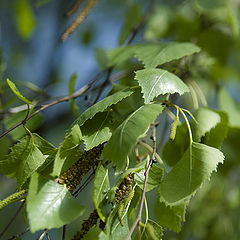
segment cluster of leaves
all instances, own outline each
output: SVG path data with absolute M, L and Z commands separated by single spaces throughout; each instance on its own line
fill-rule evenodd
M 219 104 L 222 111 L 212 110 L 206 106 L 196 109 L 193 115 L 188 111 L 176 105 L 178 96 L 190 92 L 194 103 L 196 93 L 201 97 L 201 93 L 189 83 L 189 79 L 196 74 L 194 68 L 199 62 L 199 47 L 189 42 L 165 42 L 155 41 L 122 46 L 112 50 L 97 50 L 96 54 L 100 67 L 106 71 L 112 68 L 134 72 L 134 77 L 123 78 L 120 82 L 114 84 L 105 98 L 90 107 L 77 118 L 68 129 L 64 138 L 57 148 L 34 132 L 17 138 L 18 142 L 10 148 L 10 152 L 0 161 L 0 172 L 11 178 L 16 179 L 18 185 L 17 192 L 0 203 L 1 208 L 17 200 L 24 200 L 25 208 L 31 232 L 46 229 L 58 228 L 71 223 L 83 214 L 85 207 L 78 202 L 73 191 L 90 168 L 94 168 L 94 176 L 92 196 L 95 209 L 93 219 L 86 220 L 80 233 L 75 235 L 74 240 L 87 233 L 85 226 L 89 229 L 99 221 L 101 225 L 98 234 L 98 239 L 105 240 L 128 238 L 129 228 L 134 221 L 138 212 L 138 207 L 142 197 L 142 192 L 146 192 L 145 211 L 145 223 L 140 222 L 141 232 L 141 239 L 161 239 L 166 228 L 179 232 L 182 223 L 185 219 L 186 208 L 190 201 L 206 180 L 210 179 L 212 172 L 217 170 L 218 164 L 224 162 L 224 156 L 220 149 L 229 129 L 240 127 L 238 122 L 239 110 L 232 98 L 223 88 L 219 92 Z M 170 139 L 165 143 L 163 149 L 155 149 L 151 146 L 151 126 L 155 126 L 158 120 L 160 128 L 163 124 L 163 118 L 173 107 L 177 110 L 176 118 L 172 126 Z M 132 5 L 127 16 L 119 41 L 121 45 L 126 40 L 131 28 L 137 24 L 141 18 L 132 19 L 132 12 L 136 12 L 141 16 L 138 5 Z M 150 29 L 154 27 L 155 18 L 159 17 L 162 10 L 157 9 L 150 19 L 145 33 L 148 38 L 152 38 L 152 33 L 160 35 L 167 34 L 168 27 L 165 32 L 155 32 Z M 16 95 L 29 106 L 32 102 L 23 97 L 14 84 L 8 79 L 8 84 Z M 152 192 L 155 196 L 154 201 L 149 203 L 155 206 L 155 216 L 148 214 L 148 197 Z M 155 157 L 158 161 L 152 165 L 148 175 L 146 173 L 147 166 Z M 92 153 L 101 145 L 100 159 Z M 69 93 L 72 93 L 75 76 L 70 81 Z M 72 99 L 70 103 L 76 113 L 76 106 Z M 166 10 L 164 17 L 169 18 L 171 12 Z M 86 161 L 91 162 L 91 167 L 86 168 Z M 122 198 L 117 197 L 122 190 L 123 194 Z M 191 67 L 186 69 L 186 60 Z M 74 189 L 68 190 L 74 182 Z M 24 127 L 32 129 L 23 122 Z M 67 178 L 68 182 L 58 180 Z M 238 31 L 234 27 L 236 36 Z M 147 179 L 147 185 L 143 184 Z M 79 171 L 81 175 L 79 180 Z

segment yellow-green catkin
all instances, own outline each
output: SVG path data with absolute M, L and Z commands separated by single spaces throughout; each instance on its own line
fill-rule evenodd
M 171 125 L 170 134 L 170 138 L 169 136 L 170 140 L 174 141 L 173 140 L 175 139 L 177 127 L 178 126 L 180 122 L 178 117 L 176 117 L 174 121 Z
M 80 183 L 82 179 L 87 173 L 91 168 L 97 164 L 102 152 L 104 145 L 105 144 L 101 144 L 93 148 L 88 151 L 85 151 L 80 158 L 74 165 L 64 172 L 56 179 L 58 183 L 62 184 L 66 184 L 67 189 L 72 193 Z

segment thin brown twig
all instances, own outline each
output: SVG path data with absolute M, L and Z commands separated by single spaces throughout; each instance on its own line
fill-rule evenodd
M 105 74 L 105 71 L 98 73 L 92 81 L 88 84 L 84 86 L 80 89 L 71 95 L 70 96 L 66 96 L 54 101 L 49 103 L 49 104 L 44 105 L 33 113 L 27 116 L 28 117 L 24 119 L 6 131 L 0 135 L 0 138 L 4 137 L 6 135 L 13 130 L 21 125 L 22 125 L 28 121 L 28 120 L 42 111 L 50 107 L 59 103 L 66 102 L 64 101 L 69 101 L 70 99 L 74 99 L 78 97 L 87 91 L 98 79 L 102 77 L 103 74 Z
M 2 237 L 6 232 L 14 221 L 20 212 L 23 207 L 24 203 L 23 201 L 21 204 L 14 215 L 13 216 L 6 226 L 2 231 L 0 234 L 0 240 Z
M 153 145 L 153 152 L 152 157 L 149 162 L 146 170 L 144 174 L 145 175 L 144 184 L 141 197 L 140 205 L 137 217 L 134 222 L 126 238 L 126 240 L 130 240 L 133 233 L 135 229 L 141 220 L 142 216 L 142 211 L 144 203 L 146 190 L 147 183 L 150 169 L 151 169 L 153 163 L 157 162 L 156 161 L 155 157 L 156 153 L 156 147 L 157 149 L 156 142 L 156 125 L 153 125 L 152 131 L 153 131 L 152 135 Z
M 72 15 L 77 11 L 84 0 L 76 0 L 72 6 L 64 15 L 67 17 L 71 16 Z
M 38 239 L 38 240 L 42 240 L 49 230 L 50 229 L 46 229 L 40 236 Z
M 60 38 L 61 41 L 63 42 L 69 37 L 71 33 L 73 33 L 76 29 L 85 19 L 91 11 L 96 4 L 97 2 L 97 0 L 89 0 L 87 4 L 83 9 L 78 15 L 75 20 L 71 23 L 63 33 Z
M 65 240 L 66 234 L 66 226 L 68 225 L 64 225 L 62 228 L 62 240 Z

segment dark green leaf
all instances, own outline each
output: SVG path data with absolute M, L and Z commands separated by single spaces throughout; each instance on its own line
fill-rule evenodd
M 100 112 L 104 112 L 108 107 L 115 104 L 119 102 L 125 98 L 131 95 L 134 91 L 130 89 L 127 89 L 120 91 L 113 94 L 107 97 L 95 104 L 91 107 L 89 108 L 83 113 L 80 116 L 75 122 L 75 124 L 79 124 L 79 126 L 81 126 L 88 120 L 93 118 L 96 114 Z
M 153 99 L 161 94 L 164 94 L 171 93 L 169 94 L 178 93 L 181 95 L 189 91 L 188 87 L 184 84 L 182 80 L 180 79 L 175 75 L 165 70 L 159 69 L 150 68 L 148 69 L 147 69 L 136 71 L 136 75 L 135 78 L 139 83 L 142 89 L 143 97 L 144 97 L 145 103 L 150 103 Z
M 81 216 L 85 208 L 79 204 L 75 198 L 73 198 L 65 186 L 57 183 L 52 180 L 48 180 L 42 177 L 36 173 L 34 173 L 31 179 L 29 189 L 29 193 L 27 197 L 27 210 L 30 227 L 31 232 L 35 232 L 39 230 L 44 229 L 58 228 L 62 226 L 71 222 L 80 216 Z
M 80 155 L 79 146 L 81 144 L 82 140 L 82 134 L 80 128 L 76 123 L 66 135 L 63 141 L 60 145 L 56 154 L 55 160 L 54 161 L 54 165 L 53 169 L 52 176 L 59 176 L 61 172 L 65 170 L 73 164 L 78 159 Z M 65 161 L 67 165 L 63 165 L 65 164 Z
M 103 215 L 99 205 L 100 205 L 110 188 L 110 185 L 108 175 L 108 169 L 106 169 L 102 166 L 101 162 L 98 166 L 98 167 L 95 174 L 93 186 L 93 199 L 95 207 L 97 210 L 99 217 L 104 221 L 105 221 L 105 217 Z
M 125 166 L 128 154 L 130 153 L 132 147 L 137 141 L 140 136 L 145 133 L 150 125 L 162 111 L 163 107 L 159 104 L 147 104 L 142 106 L 130 115 L 113 133 L 112 136 L 105 147 L 103 151 L 103 157 L 107 160 L 111 160 L 116 166 L 118 170 L 122 170 Z

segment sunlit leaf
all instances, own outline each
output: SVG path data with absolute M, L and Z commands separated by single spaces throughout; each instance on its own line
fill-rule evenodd
M 65 186 L 57 183 L 52 180 L 46 179 L 36 173 L 32 177 L 30 182 L 29 191 L 27 198 L 27 209 L 28 217 L 30 225 L 30 229 L 33 233 L 39 230 L 44 229 L 58 228 L 62 226 L 71 222 L 80 216 L 81 216 L 85 208 L 79 204 L 75 198 L 73 198 Z
M 178 93 L 181 95 L 189 91 L 188 87 L 184 84 L 182 80 L 180 79 L 175 75 L 165 70 L 159 69 L 150 68 L 148 69 L 147 69 L 136 71 L 136 75 L 135 78 L 139 83 L 142 89 L 143 97 L 144 97 L 145 103 L 150 103 L 153 99 L 161 94 L 164 94 L 171 93 L 169 94 Z
M 146 104 L 139 108 L 134 112 L 113 132 L 112 136 L 105 147 L 103 151 L 103 157 L 107 160 L 111 160 L 116 166 L 118 170 L 122 170 L 126 163 L 127 157 L 130 152 L 132 147 L 137 141 L 140 136 L 145 133 L 150 125 L 162 111 L 163 107 L 159 104 Z
M 160 191 L 161 199 L 169 204 L 174 203 L 190 196 L 199 188 L 204 181 L 209 179 L 211 175 L 212 171 L 216 171 L 218 163 L 223 163 L 224 157 L 221 151 L 215 148 L 210 147 L 206 145 L 194 142 L 192 143 L 181 159 L 165 177 L 160 185 Z
M 191 55 L 200 51 L 200 48 L 195 45 L 191 43 L 178 43 L 172 42 L 174 43 L 162 44 L 156 44 L 152 43 L 135 45 L 133 50 L 136 55 L 138 59 L 144 62 L 146 68 L 154 68 L 164 63 L 169 62 L 173 60 L 179 59 L 185 56 Z
M 15 84 L 16 83 L 14 83 L 8 79 L 7 78 L 7 82 L 9 86 L 15 95 L 21 100 L 28 104 L 29 104 L 33 103 L 27 99 L 20 93 Z
M 104 222 L 105 220 L 105 218 L 102 213 L 99 205 L 100 205 L 107 193 L 110 188 L 110 185 L 108 175 L 108 169 L 106 169 L 102 166 L 101 162 L 98 166 L 98 167 L 95 174 L 93 186 L 93 199 L 95 207 L 97 210 L 99 216 Z

